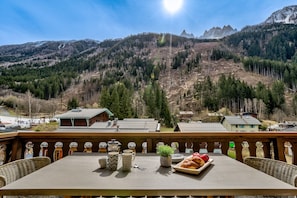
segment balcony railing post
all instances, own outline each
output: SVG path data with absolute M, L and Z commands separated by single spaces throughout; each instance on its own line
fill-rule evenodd
M 18 138 L 16 138 L 12 141 L 11 160 L 12 161 L 22 158 L 22 143 L 20 139 Z
M 147 152 L 149 153 L 153 152 L 153 142 L 151 138 L 147 138 L 146 142 L 147 140 Z
M 234 141 L 235 145 L 236 157 L 237 160 L 242 162 L 243 161 L 242 158 L 242 144 L 241 146 L 242 141 L 239 139 L 238 139 Z
M 284 142 L 285 142 L 283 138 L 279 137 L 277 137 L 276 140 L 276 144 L 274 144 L 275 157 L 275 159 L 283 161 L 287 161 L 285 160 L 284 151 Z
M 256 156 L 256 141 L 255 141 L 251 139 L 249 141 L 248 139 L 249 147 L 250 156 Z
M 292 144 L 293 158 L 293 164 L 297 164 L 297 155 L 296 157 L 297 153 L 297 145 L 296 147 L 297 142 L 292 140 Z
M 222 152 L 224 155 L 228 155 L 227 154 L 229 147 L 229 141 L 221 140 L 220 140 L 221 142 L 221 146 Z

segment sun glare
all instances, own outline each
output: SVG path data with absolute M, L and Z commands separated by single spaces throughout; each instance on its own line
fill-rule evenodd
M 174 14 L 180 10 L 183 5 L 183 1 L 185 0 L 163 0 L 163 5 L 166 11 L 171 14 Z

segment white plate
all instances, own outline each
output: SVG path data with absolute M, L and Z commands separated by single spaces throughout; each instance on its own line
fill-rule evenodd
M 173 154 L 171 155 L 172 159 L 172 162 L 175 163 L 181 162 L 184 158 L 184 155 L 180 154 Z

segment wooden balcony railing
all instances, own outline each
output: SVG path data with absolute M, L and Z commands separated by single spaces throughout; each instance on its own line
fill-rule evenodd
M 53 161 L 61 157 L 63 157 L 74 151 L 83 152 L 104 152 L 104 149 L 99 150 L 99 142 L 109 142 L 113 138 L 121 143 L 121 149 L 127 149 L 129 141 L 137 144 L 135 148 L 137 152 L 156 152 L 156 145 L 160 142 L 178 147 L 179 152 L 186 152 L 191 149 L 195 152 L 216 152 L 220 151 L 224 154 L 235 157 L 241 162 L 245 155 L 256 156 L 262 156 L 268 158 L 272 158 L 288 162 L 289 163 L 297 164 L 297 158 L 294 158 L 294 155 L 297 151 L 297 133 L 291 132 L 273 132 L 255 132 L 251 133 L 229 132 L 198 132 L 194 133 L 172 132 L 168 133 L 156 132 L 145 133 L 141 132 L 137 133 L 133 132 L 129 133 L 115 132 L 75 132 L 71 133 L 67 132 L 22 132 L 0 133 L 0 162 L 4 163 L 18 159 L 24 158 L 27 143 L 31 141 L 33 147 L 28 153 L 34 156 L 39 156 L 40 151 L 45 155 L 51 157 Z M 61 148 L 55 147 L 57 142 L 62 142 Z M 231 153 L 229 148 L 235 145 L 234 151 Z M 69 147 L 70 143 L 75 146 L 77 142 L 77 147 L 73 148 Z M 41 149 L 41 145 L 46 146 Z M 76 142 L 74 145 L 72 142 Z

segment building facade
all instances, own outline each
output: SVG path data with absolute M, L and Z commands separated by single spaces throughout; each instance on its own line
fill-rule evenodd
M 113 115 L 109 110 L 105 108 L 101 109 L 82 109 L 78 108 L 80 109 L 73 109 L 65 113 L 58 116 L 56 117 L 60 119 L 60 128 L 61 126 L 74 127 L 88 127 L 92 125 L 97 122 L 105 122 L 109 120 Z
M 224 116 L 221 122 L 223 126 L 228 130 L 226 131 L 244 132 L 255 132 L 259 131 L 259 127 L 261 124 L 261 122 L 257 119 L 251 116 Z

